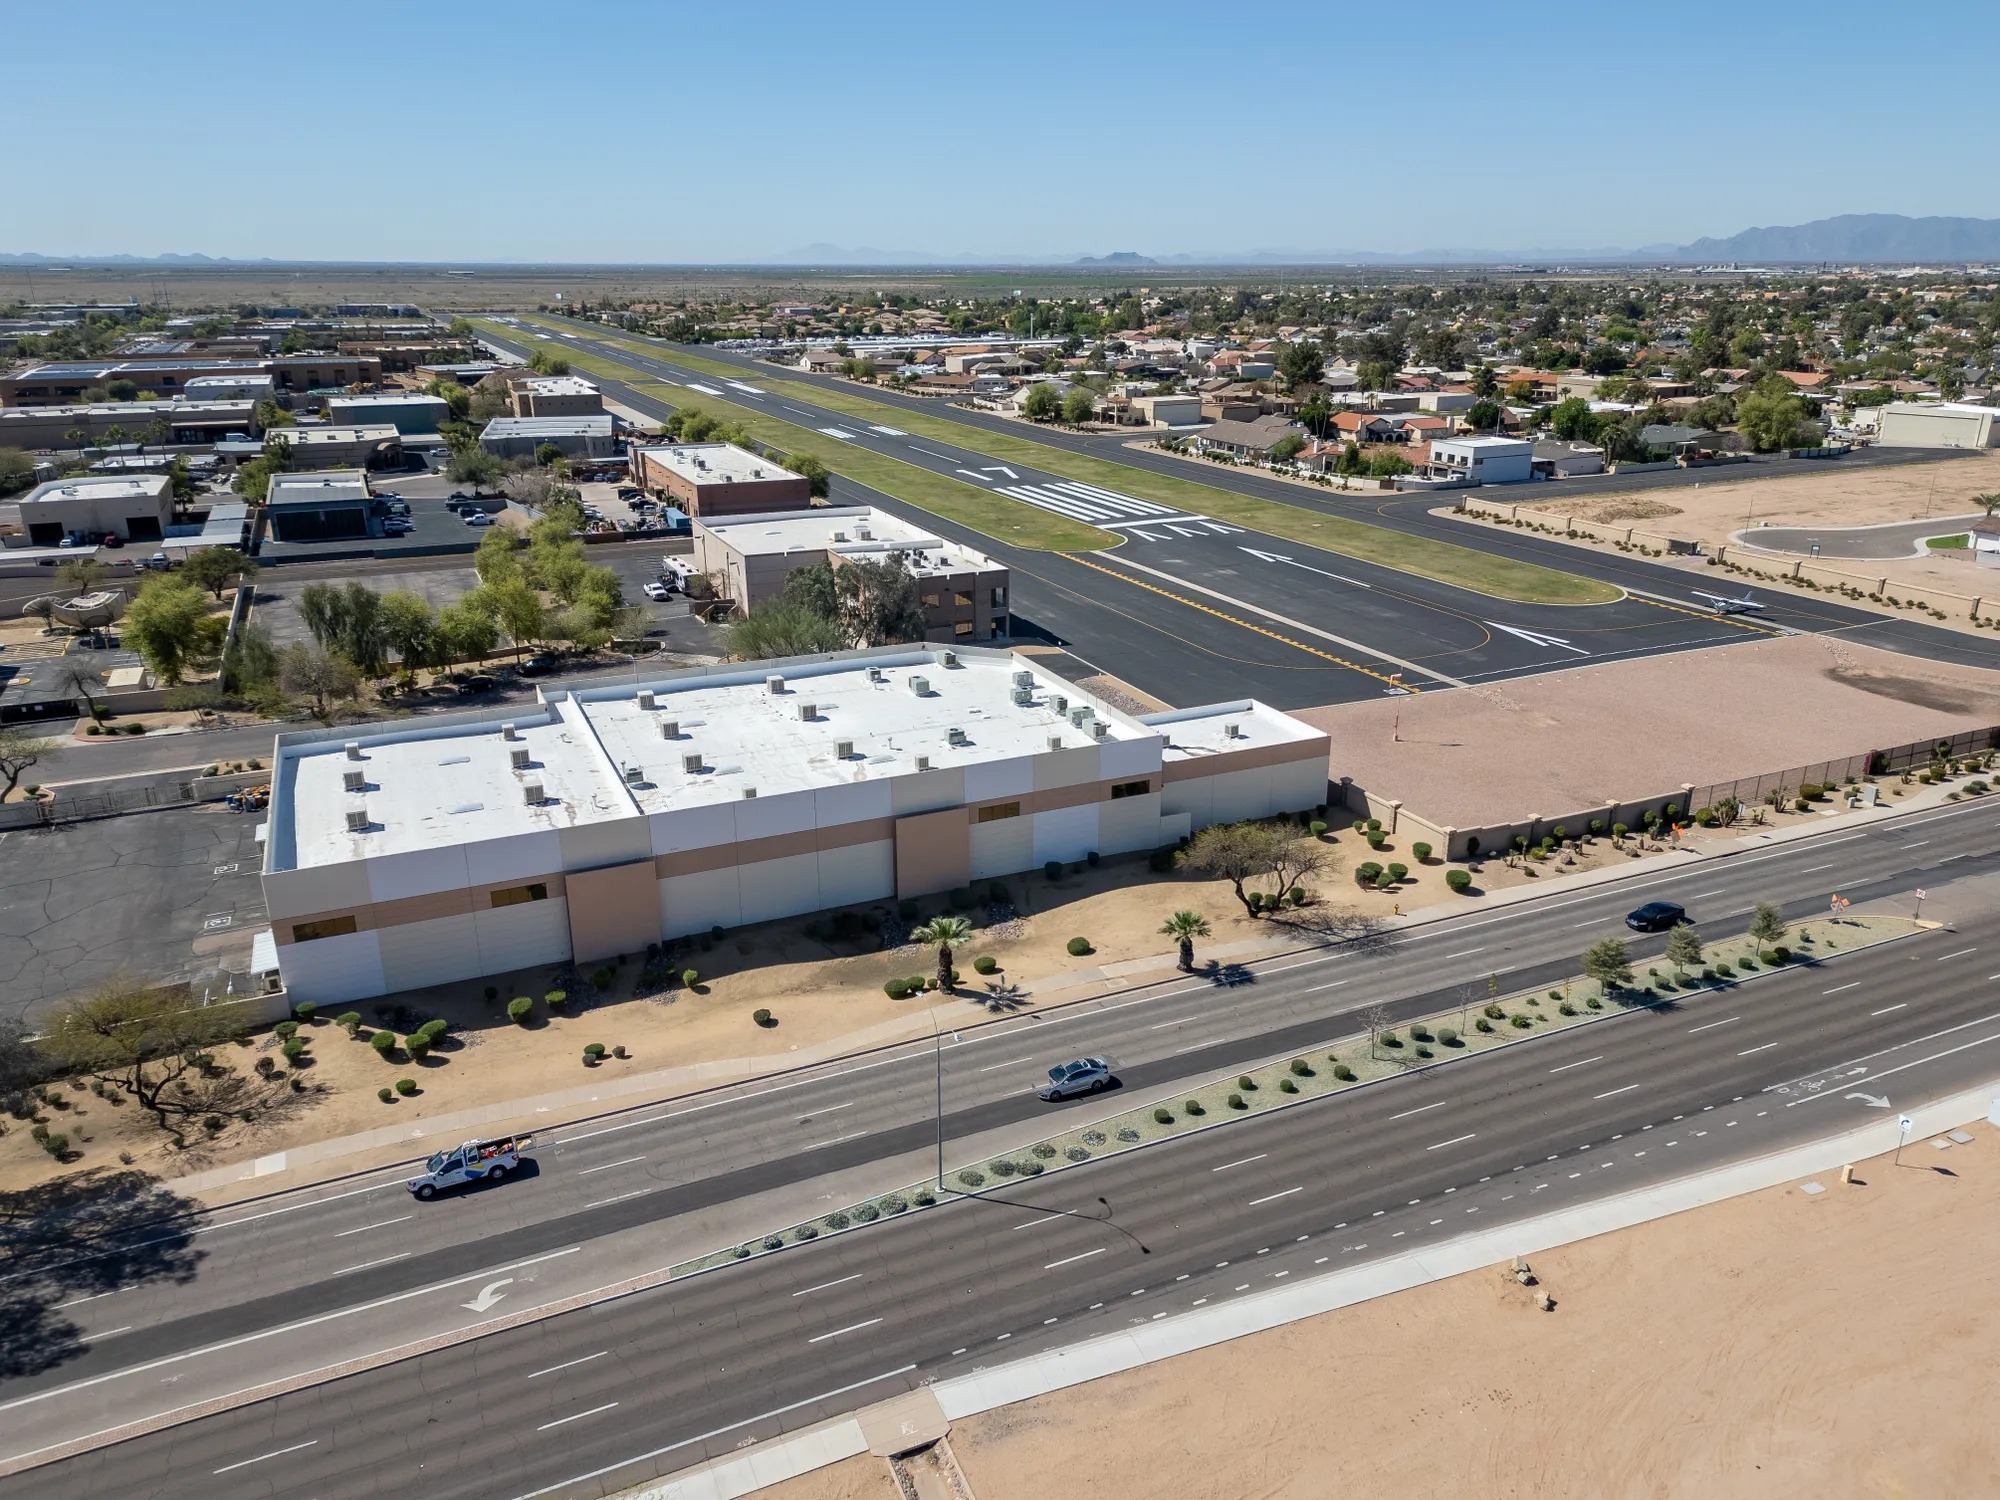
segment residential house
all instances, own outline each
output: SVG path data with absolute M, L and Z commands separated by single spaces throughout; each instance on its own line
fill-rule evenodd
M 1238 457 L 1265 458 L 1276 443 L 1288 434 L 1299 434 L 1302 430 L 1283 416 L 1271 414 L 1248 421 L 1219 420 L 1194 436 L 1197 447 L 1200 452 L 1219 451 Z
M 1602 448 L 1586 444 L 1546 440 L 1533 443 L 1532 468 L 1535 477 L 1545 479 L 1573 477 L 1603 473 L 1605 468 L 1605 453 Z
M 1364 444 L 1394 442 L 1400 439 L 1401 416 L 1377 412 L 1340 411 L 1334 414 L 1330 420 L 1331 433 L 1342 443 L 1355 442 Z

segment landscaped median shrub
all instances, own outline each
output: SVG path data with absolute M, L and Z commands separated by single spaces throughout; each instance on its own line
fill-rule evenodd
M 990 955 L 980 955 L 973 961 L 973 967 L 976 972 L 982 975 L 990 975 L 998 971 L 999 965 L 997 959 Z
M 1405 1044 L 1394 1030 L 1384 1030 L 1379 1035 L 1377 1039 L 1380 1045 L 1393 1049 L 1400 1049 Z
M 1296 1094 L 1298 1090 L 1298 1085 L 1290 1076 L 1280 1078 L 1278 1086 L 1281 1092 L 1288 1094 Z
M 1356 1076 L 1351 1068 L 1346 1063 L 1339 1063 L 1334 1066 L 1333 1072 L 1336 1079 L 1343 1082 L 1352 1082 Z
M 387 1059 L 396 1046 L 396 1038 L 393 1032 L 385 1030 L 376 1030 L 370 1037 L 370 1045 L 382 1058 Z
M 963 1185 L 969 1188 L 976 1188 L 982 1185 L 986 1180 L 985 1174 L 976 1168 L 961 1169 L 957 1174 L 958 1181 Z M 923 1195 L 919 1194 L 920 1202 Z
M 1255 1091 L 1257 1086 L 1253 1078 L 1248 1075 L 1240 1075 L 1237 1081 L 1237 1087 L 1246 1092 Z
M 1456 893 L 1465 893 L 1472 886 L 1472 878 L 1469 872 L 1461 869 L 1454 869 L 1447 872 L 1445 877 L 1448 888 Z
M 1456 1029 L 1447 1026 L 1438 1028 L 1437 1035 L 1437 1041 L 1444 1046 L 1455 1047 L 1464 1045 Z
M 507 1008 L 508 1017 L 517 1024 L 526 1025 L 532 1009 L 532 1000 L 526 996 L 518 996 L 509 1001 Z
M 1190 1117 L 1205 1115 L 1205 1109 L 1197 1099 L 1188 1099 L 1183 1106 L 1183 1112 Z
M 1532 1026 L 1532 1019 L 1525 1015 L 1517 1015 L 1511 1017 L 1511 1024 L 1518 1029 L 1526 1029 Z
M 1290 1072 L 1297 1077 L 1307 1077 L 1314 1076 L 1314 1071 L 1304 1058 L 1294 1058 L 1289 1065 Z
M 1243 1110 L 1248 1108 L 1247 1102 L 1239 1092 L 1232 1092 L 1227 1095 L 1226 1102 L 1231 1109 Z
M 1484 1033 L 1490 1033 L 1492 1030 L 1492 1020 L 1485 1016 L 1481 1016 L 1475 1020 L 1475 1025 L 1476 1029 Z
M 1164 1125 L 1173 1123 L 1174 1117 L 1171 1111 L 1163 1106 L 1154 1108 L 1153 1118 L 1156 1123 Z
M 593 1042 L 585 1045 L 583 1049 L 583 1061 L 586 1066 L 595 1067 L 602 1058 L 606 1050 L 603 1044 Z

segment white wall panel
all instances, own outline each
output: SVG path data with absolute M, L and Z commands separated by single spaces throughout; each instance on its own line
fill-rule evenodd
M 840 786 L 819 788 L 814 791 L 814 826 L 831 827 L 839 824 L 885 818 L 893 815 L 893 800 L 889 784 L 883 779 Z
M 815 825 L 814 795 L 810 790 L 778 795 L 763 795 L 753 798 L 736 800 L 729 804 L 734 813 L 735 835 L 739 842 L 797 833 L 812 829 Z
M 278 947 L 281 974 L 292 1001 L 308 1000 L 323 1007 L 379 996 L 387 992 L 376 932 L 367 931 L 299 943 L 283 944 Z
M 475 883 L 469 873 L 466 845 L 441 843 L 437 846 L 384 855 L 366 861 L 371 900 L 382 902 L 464 888 Z M 441 842 L 450 835 L 441 829 L 437 835 Z
M 1216 821 L 1211 815 L 1214 804 L 1213 777 L 1198 777 L 1165 784 L 1161 798 L 1162 817 L 1181 815 L 1188 817 L 1193 828 L 1198 829 Z
M 972 804 L 1025 795 L 1034 789 L 1033 758 L 1018 757 L 1008 760 L 968 765 L 965 769 L 965 801 Z
M 892 898 L 895 891 L 895 847 L 893 839 L 823 850 L 817 854 L 821 902 L 824 906 L 837 907 Z
M 1216 822 L 1231 822 L 1264 817 L 1279 809 L 1273 807 L 1272 780 L 1269 768 L 1261 767 L 1228 773 L 1212 778 L 1213 793 L 1212 820 Z
M 540 965 L 557 964 L 568 960 L 571 950 L 567 902 L 561 897 L 475 912 L 475 926 L 482 973 L 495 973 Z
M 697 806 L 649 816 L 651 849 L 655 853 L 670 853 L 731 844 L 736 837 L 733 807 L 724 803 Z
M 1102 779 L 1113 781 L 1158 775 L 1162 762 L 1162 737 L 1150 735 L 1140 739 L 1107 739 L 1100 743 L 1100 766 Z
M 1160 807 L 1157 793 L 1145 796 L 1116 799 L 1098 804 L 1100 852 L 1106 855 L 1156 848 L 1160 818 Z
M 467 856 L 468 867 L 476 883 L 489 885 L 508 881 L 538 879 L 562 870 L 562 851 L 559 836 L 554 830 L 538 830 L 506 838 L 483 841 L 468 848 Z
M 390 992 L 452 982 L 489 972 L 481 957 L 476 920 L 472 912 L 420 922 L 386 927 L 378 931 L 384 980 Z
M 1038 866 L 1053 860 L 1076 863 L 1098 847 L 1099 828 L 1096 803 L 1091 803 L 1032 815 L 1034 828 L 1032 864 Z
M 736 867 L 730 866 L 716 871 L 668 878 L 660 882 L 662 910 L 662 934 L 669 939 L 707 931 L 714 926 L 733 927 L 741 924 L 741 905 Z
M 1022 816 L 971 825 L 969 872 L 971 879 L 988 879 L 1014 874 L 1028 869 L 1039 862 L 1035 853 L 1035 816 Z
M 808 854 L 758 862 L 738 867 L 738 882 L 741 895 L 742 922 L 760 922 L 817 910 L 829 902 L 822 900 L 819 876 L 819 857 L 816 851 Z M 845 899 L 836 895 L 834 901 Z

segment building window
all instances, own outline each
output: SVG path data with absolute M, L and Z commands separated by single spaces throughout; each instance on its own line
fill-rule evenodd
M 925 609 L 936 609 L 939 605 L 941 596 L 936 593 L 926 593 L 921 596 L 921 603 Z
M 547 884 L 538 882 L 524 885 L 494 890 L 490 895 L 490 904 L 494 909 L 548 899 Z
M 1150 790 L 1150 783 L 1147 779 L 1115 784 L 1111 790 L 1111 797 L 1115 799 L 1147 795 Z
M 304 942 L 336 936 L 351 934 L 357 932 L 357 920 L 354 915 L 349 914 L 312 921 L 293 923 L 292 928 L 293 942 Z
M 1005 607 L 1007 601 L 1006 597 L 1007 591 L 1004 587 L 997 587 L 992 590 L 991 606 L 996 609 Z
M 975 822 L 984 823 L 1018 817 L 1022 811 L 1020 801 L 1011 801 L 1003 803 L 988 805 L 977 810 Z
M 974 594 L 970 591 L 955 591 L 955 602 L 958 607 L 969 608 L 974 607 Z
M 970 639 L 975 633 L 974 623 L 969 621 L 959 621 L 954 626 L 954 637 L 960 639 Z

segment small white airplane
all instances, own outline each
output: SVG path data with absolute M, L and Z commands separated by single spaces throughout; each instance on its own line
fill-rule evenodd
M 1761 613 L 1765 607 L 1763 603 L 1755 600 L 1750 591 L 1739 597 L 1722 595 L 1703 591 L 1695 591 L 1695 598 L 1718 614 Z

